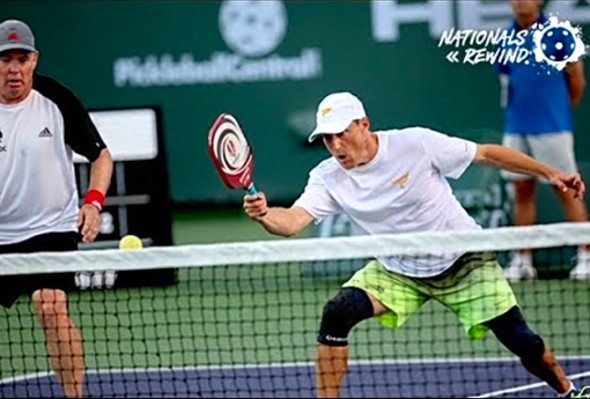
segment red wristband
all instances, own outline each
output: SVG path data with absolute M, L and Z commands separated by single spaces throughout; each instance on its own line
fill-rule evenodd
M 100 211 L 102 210 L 105 198 L 105 197 L 101 192 L 97 190 L 92 189 L 87 192 L 84 200 L 84 204 L 90 204 L 94 206 Z

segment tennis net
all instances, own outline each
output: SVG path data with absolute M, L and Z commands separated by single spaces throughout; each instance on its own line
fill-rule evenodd
M 388 256 L 437 256 L 467 252 L 494 251 L 502 266 L 514 250 L 532 247 L 539 279 L 512 285 L 528 324 L 549 343 L 565 371 L 577 385 L 590 384 L 590 282 L 567 279 L 579 244 L 590 244 L 590 223 L 561 223 L 548 225 L 487 229 L 473 232 L 427 233 L 363 237 L 315 238 L 149 248 L 136 251 L 104 250 L 0 256 L 0 276 L 72 271 L 92 282 L 68 295 L 70 315 L 82 334 L 84 350 L 84 397 L 311 397 L 315 395 L 315 355 L 317 334 L 324 304 L 337 293 L 340 287 L 368 258 Z M 386 328 L 375 320 L 362 321 L 349 335 L 350 364 L 342 382 L 341 397 L 556 397 L 549 387 L 527 373 L 516 358 L 501 346 L 490 332 L 478 341 L 469 341 L 458 318 L 440 303 L 431 299 L 397 329 Z M 0 309 L 0 397 L 53 397 L 63 395 L 48 361 L 44 338 L 28 297 L 23 295 L 11 309 Z M 165 287 L 100 288 L 120 271 L 178 267 L 178 283 Z

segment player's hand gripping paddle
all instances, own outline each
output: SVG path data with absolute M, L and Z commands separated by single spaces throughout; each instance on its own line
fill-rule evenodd
M 252 173 L 254 164 L 250 146 L 236 119 L 230 114 L 224 113 L 219 115 L 209 131 L 208 138 L 208 148 L 210 156 L 216 169 L 226 186 L 232 189 L 243 188 L 250 194 L 254 195 L 258 192 L 252 180 Z

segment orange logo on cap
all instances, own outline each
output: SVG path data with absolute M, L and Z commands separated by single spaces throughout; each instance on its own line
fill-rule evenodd
M 322 116 L 326 116 L 330 111 L 331 113 L 332 108 L 323 108 L 322 110 L 321 108 L 320 114 L 321 112 Z
M 18 34 L 14 31 L 13 31 L 9 34 L 8 39 L 9 40 L 17 40 L 19 39 Z

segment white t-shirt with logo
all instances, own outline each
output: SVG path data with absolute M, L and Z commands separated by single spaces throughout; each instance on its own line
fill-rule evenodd
M 76 221 L 79 202 L 73 159 L 73 152 L 83 155 L 91 162 L 97 159 L 105 145 L 82 103 L 69 89 L 52 78 L 35 74 L 32 90 L 26 99 L 14 105 L 0 104 L 0 171 L 2 176 L 0 180 L 0 245 L 19 243 L 38 235 L 55 232 L 77 231 Z
M 311 171 L 304 191 L 294 204 L 306 210 L 318 222 L 328 215 L 345 213 L 351 221 L 354 234 L 365 235 L 457 230 L 477 230 L 481 228 L 456 199 L 446 178 L 459 178 L 473 161 L 476 151 L 476 143 L 450 136 L 422 127 L 412 127 L 403 129 L 376 132 L 378 139 L 378 150 L 376 156 L 367 164 L 348 170 L 342 168 L 336 159 L 332 157 L 321 162 Z M 448 269 L 461 254 L 451 253 L 422 256 L 397 256 L 378 258 L 387 269 L 410 277 L 429 277 L 437 275 Z

